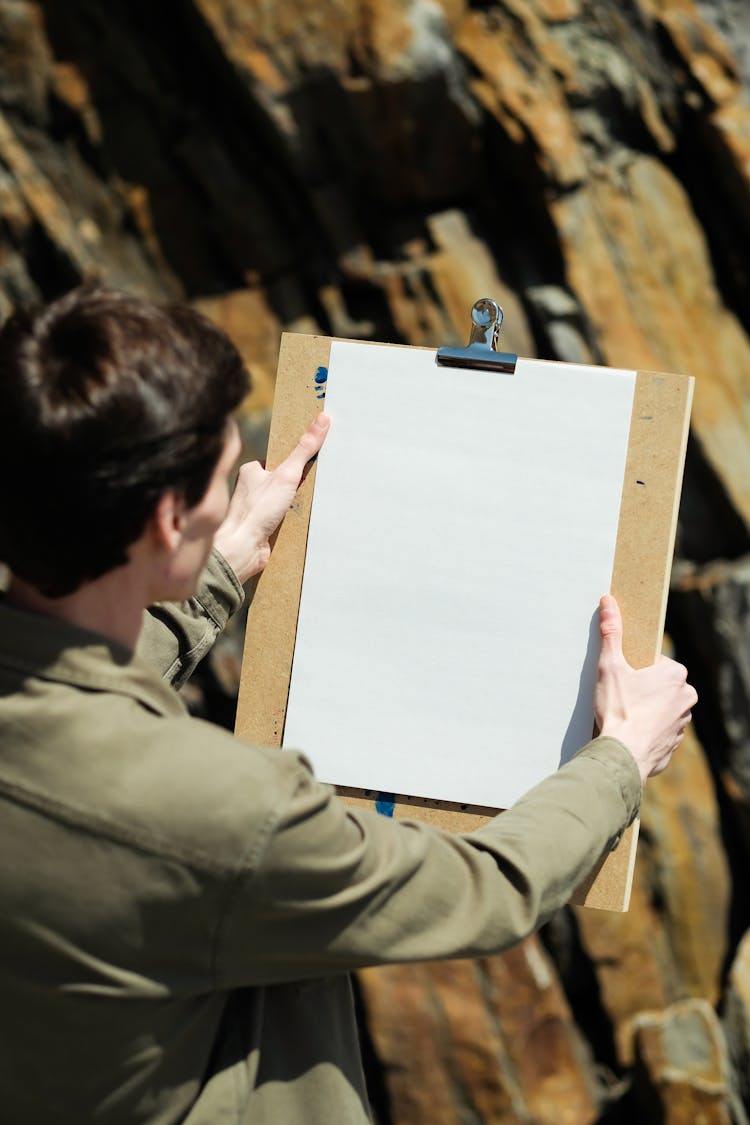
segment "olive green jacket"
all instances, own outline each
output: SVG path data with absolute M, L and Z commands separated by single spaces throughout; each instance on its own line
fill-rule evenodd
M 369 1121 L 347 973 L 361 965 L 490 954 L 522 939 L 557 908 L 637 811 L 642 786 L 633 759 L 619 743 L 601 738 L 489 826 L 460 837 L 348 808 L 316 780 L 302 754 L 252 747 L 214 726 L 188 716 L 173 686 L 186 678 L 241 600 L 241 589 L 219 555 L 213 555 L 198 597 L 181 607 L 157 607 L 147 622 L 137 656 L 98 636 L 5 606 L 0 607 L 0 1118 L 14 1125 L 156 1124 L 353 1125 Z

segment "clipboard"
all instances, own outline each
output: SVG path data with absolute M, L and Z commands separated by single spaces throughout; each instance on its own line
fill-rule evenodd
M 684 375 L 631 371 L 634 380 L 622 486 L 613 555 L 611 589 L 621 606 L 625 627 L 625 656 L 635 668 L 653 663 L 660 655 L 694 380 Z M 249 613 L 237 712 L 236 734 L 261 744 L 283 745 L 316 471 L 313 464 L 280 530 L 267 568 L 259 580 Z M 287 334 L 282 339 L 267 463 L 271 469 L 293 448 L 300 435 L 323 406 L 333 341 L 330 337 Z M 472 831 L 501 810 L 480 804 L 338 786 L 340 795 L 349 802 L 397 817 L 416 817 L 448 831 Z M 467 348 L 420 349 L 434 365 L 485 371 L 489 377 L 515 378 L 518 358 L 497 348 L 502 312 L 493 300 L 484 299 L 473 306 L 471 338 Z M 590 907 L 622 911 L 628 908 L 638 833 L 637 822 L 625 832 L 617 848 L 601 860 L 571 901 Z M 351 346 L 397 348 L 401 345 L 362 345 L 352 341 Z

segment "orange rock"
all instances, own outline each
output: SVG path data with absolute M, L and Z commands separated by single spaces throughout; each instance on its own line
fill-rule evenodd
M 629 1066 L 633 1059 L 633 1050 L 631 1021 L 642 1008 L 662 1009 L 674 997 L 670 995 L 672 972 L 668 940 L 657 911 L 650 902 L 644 889 L 641 871 L 637 862 L 629 911 L 621 914 L 578 907 L 574 908 L 583 949 L 593 966 L 599 985 L 602 1004 L 612 1023 L 618 1058 L 621 1065 Z
M 564 195 L 551 206 L 571 289 L 591 320 L 607 363 L 637 369 L 678 371 L 696 376 L 692 421 L 706 455 L 740 514 L 750 524 L 750 342 L 737 320 L 720 301 L 705 239 L 683 189 L 665 167 L 651 158 L 631 158 L 613 178 L 596 177 L 578 191 Z
M 389 967 L 363 971 L 360 976 L 370 1033 L 384 1067 L 393 1125 L 452 1125 L 463 1117 L 504 1125 L 532 1121 L 537 1125 L 591 1125 L 598 1119 L 598 1105 L 583 1046 L 553 966 L 537 939 L 533 938 L 505 955 L 476 962 L 445 962 L 430 966 Z
M 511 139 L 520 145 L 530 137 L 534 146 L 540 166 L 554 183 L 569 187 L 585 179 L 586 167 L 583 153 L 555 69 L 563 65 L 565 57 L 545 31 L 542 22 L 529 8 L 518 9 L 524 20 L 520 30 L 518 22 L 499 18 L 502 22 L 488 24 L 488 18 L 477 12 L 470 13 L 458 29 L 456 44 L 477 69 L 480 79 L 471 83 L 475 95 L 489 113 L 496 117 Z
M 712 780 L 703 750 L 689 727 L 684 739 L 667 772 L 647 783 L 642 813 L 641 840 L 638 862 L 642 878 L 652 900 L 659 902 L 661 916 L 675 970 L 674 987 L 680 996 L 702 997 L 712 1004 L 718 1003 L 728 944 L 731 886 L 729 867 L 722 843 L 719 813 Z
M 537 0 L 537 6 L 542 17 L 549 22 L 564 22 L 577 18 L 581 13 L 581 4 L 580 0 Z
M 431 258 L 421 257 L 412 263 L 382 266 L 379 271 L 379 283 L 382 287 L 392 320 L 401 340 L 412 345 L 430 347 L 437 347 L 444 341 L 450 342 L 452 334 L 451 323 L 431 290 L 430 279 Z M 455 342 L 466 343 L 463 334 L 454 338 Z M 467 318 L 471 304 L 466 309 Z
M 747 931 L 739 945 L 730 971 L 724 1010 L 723 1022 L 731 1059 L 734 1065 L 734 1071 L 737 1076 L 739 1092 L 747 1104 L 750 1097 L 750 931 Z
M 727 860 L 723 850 L 717 804 L 704 753 L 690 728 L 667 772 L 647 783 L 644 796 L 641 833 L 630 912 L 620 915 L 577 908 L 576 913 L 583 947 L 593 963 L 600 987 L 602 1002 L 613 1023 L 621 1062 L 628 1065 L 632 1060 L 633 1021 L 643 1008 L 661 1009 L 674 1002 L 694 996 L 714 1004 L 718 1002 L 728 939 L 731 885 Z
M 703 19 L 692 0 L 641 0 L 641 6 L 667 33 L 674 48 L 708 97 L 717 105 L 736 96 L 739 90 L 737 66 L 730 48 L 718 31 Z
M 449 319 L 452 338 L 461 345 L 467 342 L 470 328 L 469 311 L 477 299 L 491 295 L 503 307 L 504 319 L 499 342 L 500 349 L 527 356 L 533 355 L 535 346 L 523 307 L 515 292 L 499 275 L 498 266 L 482 240 L 473 233 L 463 212 L 456 210 L 430 216 L 427 225 L 438 252 L 431 255 L 426 264 L 439 300 Z
M 730 1125 L 732 1121 L 727 1052 L 720 1024 L 712 1007 L 703 1000 L 689 1000 L 661 1012 L 643 1012 L 635 1022 L 635 1037 L 638 1063 L 636 1088 L 650 1118 L 671 1125 Z
M 456 1111 L 453 1077 L 445 1063 L 444 1020 L 436 998 L 429 967 L 421 965 L 367 969 L 359 974 L 368 1027 L 382 1070 L 388 1096 L 391 1122 L 395 1125 L 455 1125 Z M 477 1051 L 483 1051 L 481 1032 L 472 1037 L 478 1044 Z
M 91 221 L 83 228 L 77 223 L 68 205 L 16 135 L 8 120 L 0 113 L 0 159 L 11 172 L 23 201 L 52 241 L 68 258 L 82 276 L 92 273 L 96 267 L 95 249 L 99 236 L 98 228 Z
M 329 0 L 324 6 L 315 0 L 279 0 L 271 5 L 258 0 L 195 0 L 195 4 L 229 58 L 242 70 L 249 70 L 258 79 L 271 75 L 271 85 L 277 93 L 290 86 L 304 68 L 326 66 L 338 73 L 346 73 L 349 67 L 349 47 L 357 38 L 361 17 L 359 4 L 350 4 L 343 0 Z M 260 62 L 258 52 L 268 57 L 266 62 Z
M 559 983 L 554 966 L 538 940 L 533 937 L 516 949 L 481 963 L 489 982 L 489 1001 L 495 1007 L 498 1024 L 532 1121 L 537 1125 L 587 1125 L 597 1120 L 599 1115 L 592 1079 L 582 1041 Z
M 242 355 L 251 374 L 252 391 L 241 407 L 243 414 L 260 413 L 271 410 L 281 332 L 280 322 L 272 311 L 263 292 L 259 289 L 248 289 L 226 293 L 219 297 L 203 298 L 194 302 L 195 307 L 225 331 L 231 338 Z
M 728 158 L 735 182 L 729 186 L 743 195 L 750 190 L 750 107 L 741 100 L 721 106 L 711 117 L 711 124 L 717 144 L 717 151 L 721 152 Z

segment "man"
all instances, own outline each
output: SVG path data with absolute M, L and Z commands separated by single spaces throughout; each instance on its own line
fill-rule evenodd
M 307 460 L 321 447 L 329 422 L 321 416 L 275 473 L 246 465 L 227 510 L 227 480 L 240 446 L 231 414 L 248 386 L 241 360 L 224 336 L 191 310 L 155 306 L 115 292 L 76 290 L 33 316 L 14 316 L 0 332 L 0 554 L 14 576 L 0 614 L 0 1108 L 13 1125 L 79 1123 L 356 1123 L 368 1120 L 347 972 L 361 965 L 489 954 L 524 938 L 559 906 L 637 813 L 643 780 L 667 766 L 697 700 L 682 668 L 669 660 L 636 672 L 622 658 L 620 613 L 611 597 L 601 603 L 602 652 L 594 707 L 602 736 L 502 816 L 474 834 L 455 836 L 349 809 L 316 780 L 301 754 L 252 747 L 186 714 L 176 692 L 242 599 L 242 582 L 266 565 L 269 536 L 287 511 Z

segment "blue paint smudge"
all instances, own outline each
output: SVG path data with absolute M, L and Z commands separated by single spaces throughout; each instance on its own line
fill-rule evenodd
M 322 366 L 317 369 L 315 376 L 315 384 L 320 385 L 326 383 L 328 375 L 328 369 Z
M 645 486 L 645 482 L 641 480 L 637 480 L 636 482 L 638 485 Z
M 376 812 L 386 817 L 393 818 L 395 805 L 395 794 L 384 793 L 380 793 L 377 798 L 375 804 Z

